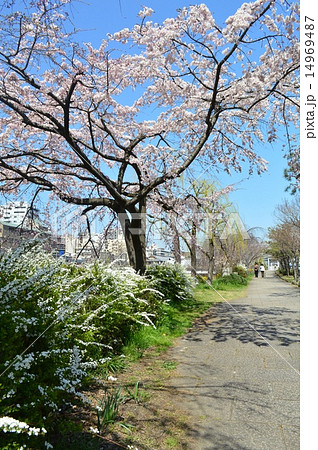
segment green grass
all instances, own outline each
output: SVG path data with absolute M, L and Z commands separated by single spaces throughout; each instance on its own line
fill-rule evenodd
M 178 441 L 175 437 L 171 436 L 166 439 L 166 445 L 170 448 L 174 448 L 178 446 Z
M 168 349 L 173 343 L 174 339 L 183 335 L 189 329 L 196 318 L 200 316 L 210 307 L 215 303 L 225 300 L 230 301 L 245 296 L 247 285 L 222 284 L 217 291 L 205 283 L 199 283 L 194 292 L 194 299 L 185 303 L 183 306 L 171 306 L 167 305 L 163 307 L 162 315 L 156 328 L 150 327 L 144 327 L 133 334 L 128 342 L 123 349 L 123 352 L 129 360 L 134 361 L 142 357 L 145 350 L 152 348 L 159 354 Z
M 175 361 L 172 361 L 166 360 L 162 363 L 162 367 L 167 370 L 172 370 L 176 369 L 177 365 Z
M 292 275 L 286 276 L 288 275 L 283 275 L 279 273 L 278 272 L 278 276 L 285 281 L 292 284 L 298 286 L 299 288 L 300 284 L 300 279 L 297 283 L 295 280 L 295 279 Z

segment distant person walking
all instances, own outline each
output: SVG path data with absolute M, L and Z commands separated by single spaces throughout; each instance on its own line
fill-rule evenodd
M 261 264 L 259 268 L 259 269 L 261 273 L 262 278 L 264 278 L 265 273 L 265 269 L 264 265 Z
M 259 266 L 257 262 L 255 262 L 254 267 L 254 274 L 256 278 L 258 278 L 259 268 Z

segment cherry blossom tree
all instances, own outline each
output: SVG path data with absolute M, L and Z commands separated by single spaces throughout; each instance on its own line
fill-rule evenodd
M 293 194 L 299 194 L 300 184 L 300 148 L 298 147 L 285 155 L 288 165 L 284 172 L 284 177 L 289 181 L 289 185 L 286 190 L 289 190 Z
M 68 22 L 66 10 L 69 0 L 23 1 L 29 7 L 1 17 L 0 46 L 0 117 L 1 137 L 0 160 L 0 190 L 15 193 L 29 183 L 68 203 L 83 206 L 83 212 L 108 208 L 117 214 L 123 228 L 130 264 L 141 273 L 145 270 L 145 216 L 149 202 L 155 202 L 161 187 L 178 177 L 200 158 L 207 165 L 241 172 L 243 162 L 258 172 L 265 170 L 266 163 L 255 151 L 255 143 L 277 140 L 279 126 L 295 125 L 298 121 L 298 2 L 290 3 L 284 0 L 259 0 L 244 4 L 223 24 L 217 25 L 207 6 L 202 4 L 181 9 L 176 16 L 158 25 L 147 18 L 154 12 L 146 7 L 140 12 L 140 24 L 105 37 L 98 49 L 87 43 L 81 43 Z

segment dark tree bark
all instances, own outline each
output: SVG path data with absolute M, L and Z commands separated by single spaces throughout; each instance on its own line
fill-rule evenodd
M 191 260 L 191 275 L 196 278 L 197 272 L 197 229 L 195 223 L 192 223 L 191 238 L 190 254 Z
M 180 235 L 177 229 L 175 217 L 172 217 L 171 224 L 173 236 L 173 253 L 176 263 L 181 264 L 181 256 L 180 239 Z
M 213 237 L 209 239 L 209 243 L 208 260 L 208 282 L 212 283 L 215 266 L 215 245 Z
M 125 240 L 130 266 L 134 268 L 136 272 L 142 275 L 145 273 L 146 267 L 146 203 L 144 199 L 139 204 L 139 208 L 132 208 L 128 211 L 124 209 L 119 209 L 118 214 L 119 220 L 121 225 Z

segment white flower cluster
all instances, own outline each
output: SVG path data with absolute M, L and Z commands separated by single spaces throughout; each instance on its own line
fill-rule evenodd
M 0 428 L 3 432 L 22 433 L 26 433 L 30 436 L 37 436 L 41 434 L 46 434 L 47 431 L 43 428 L 38 428 L 29 426 L 28 424 L 7 416 L 5 416 L 0 418 Z
M 38 429 L 23 425 L 16 428 L 31 433 L 40 433 L 50 413 L 59 411 L 62 405 L 71 405 L 75 397 L 83 402 L 88 401 L 80 391 L 83 379 L 89 370 L 94 370 L 109 360 L 109 356 L 121 338 L 121 321 L 154 326 L 151 302 L 161 301 L 159 292 L 152 288 L 152 281 L 138 275 L 129 269 L 124 273 L 101 264 L 82 267 L 64 266 L 37 248 L 9 253 L 0 257 L 0 269 L 4 275 L 0 285 L 0 298 L 1 320 L 6 326 L 6 334 L 3 340 L 3 351 L 0 357 L 0 363 L 4 369 L 7 383 L 0 386 L 1 414 L 6 415 L 11 405 L 15 403 L 15 414 L 19 413 L 20 425 L 25 420 L 35 424 L 40 411 L 43 419 L 38 425 Z M 6 429 L 13 431 L 19 422 L 2 422 Z M 117 381 L 111 375 L 108 382 Z
M 154 10 L 152 8 L 144 6 L 143 9 L 144 10 L 141 10 L 138 14 L 139 17 L 143 17 L 142 18 L 151 16 L 154 12 Z

